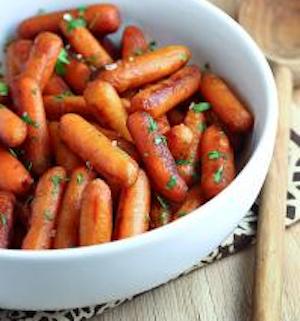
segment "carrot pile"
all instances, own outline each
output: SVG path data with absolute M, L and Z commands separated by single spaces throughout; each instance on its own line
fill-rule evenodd
M 0 248 L 30 249 L 34 250 L 67 248 L 99 244 L 134 236 L 167 224 L 188 214 L 215 196 L 230 184 L 236 175 L 234 156 L 242 151 L 243 143 L 252 130 L 254 119 L 252 114 L 225 82 L 208 68 L 204 69 L 195 64 L 188 65 L 191 55 L 190 49 L 183 45 L 173 45 L 157 48 L 155 41 L 149 41 L 138 26 L 126 26 L 120 44 L 114 43 L 107 35 L 117 31 L 121 23 L 119 9 L 114 5 L 100 4 L 30 17 L 19 25 L 16 39 L 8 44 L 5 58 L 6 72 L 0 84 Z

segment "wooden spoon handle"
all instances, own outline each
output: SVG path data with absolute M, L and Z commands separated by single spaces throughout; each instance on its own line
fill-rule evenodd
M 281 303 L 282 299 L 282 274 L 283 252 L 283 245 L 284 241 L 283 236 L 285 215 L 286 211 L 287 177 L 288 159 L 287 155 L 288 151 L 289 123 L 289 111 L 292 94 L 292 76 L 290 70 L 285 67 L 276 66 L 274 71 L 278 94 L 279 110 L 278 130 L 273 158 L 270 167 L 262 192 L 258 225 L 256 253 L 256 258 L 253 299 L 252 321 L 282 321 Z

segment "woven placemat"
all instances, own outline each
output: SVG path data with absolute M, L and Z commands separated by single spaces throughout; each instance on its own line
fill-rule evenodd
M 287 228 L 299 220 L 300 220 L 300 207 L 299 203 L 300 197 L 300 108 L 295 103 L 291 107 L 291 124 L 289 148 L 288 190 L 287 197 L 286 219 L 285 223 Z M 232 234 L 217 248 L 209 255 L 205 258 L 179 276 L 184 275 L 192 271 L 244 249 L 255 242 L 255 238 L 257 221 L 257 216 L 259 205 L 257 201 Z M 115 307 L 132 298 L 125 299 L 89 307 L 77 309 L 48 312 L 29 312 L 6 310 L 0 310 L 0 321 L 20 320 L 27 321 L 53 321 L 79 321 L 87 319 L 100 314 L 107 310 Z

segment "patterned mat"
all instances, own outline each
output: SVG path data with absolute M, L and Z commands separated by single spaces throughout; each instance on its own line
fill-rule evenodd
M 299 204 L 300 196 L 300 108 L 295 104 L 291 105 L 292 111 L 289 150 L 289 164 L 288 179 L 289 181 L 287 199 L 286 218 L 286 226 L 288 227 L 296 222 L 300 219 L 300 208 Z M 255 242 L 255 238 L 257 221 L 257 216 L 259 204 L 255 203 L 245 217 L 240 223 L 236 229 L 220 246 L 204 259 L 182 274 L 185 274 L 244 249 Z M 23 321 L 79 321 L 87 319 L 100 314 L 107 310 L 115 307 L 132 298 L 126 298 L 126 299 L 90 307 L 76 309 L 51 312 L 29 312 L 5 310 L 0 310 L 0 321 L 22 320 Z

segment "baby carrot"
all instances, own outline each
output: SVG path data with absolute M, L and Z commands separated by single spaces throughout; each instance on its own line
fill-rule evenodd
M 15 197 L 11 193 L 3 191 L 0 191 L 0 249 L 7 248 L 10 246 L 11 237 L 12 237 L 14 219 L 14 215 L 13 215 L 15 203 L 16 202 Z

